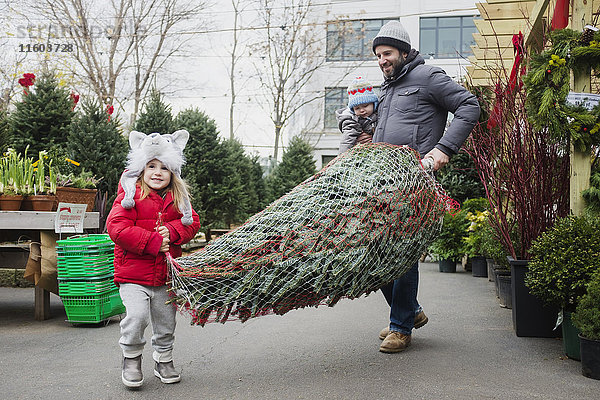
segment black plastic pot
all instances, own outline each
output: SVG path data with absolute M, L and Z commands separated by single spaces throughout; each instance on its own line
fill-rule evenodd
M 456 272 L 456 261 L 451 260 L 447 259 L 441 259 L 443 260 L 439 260 L 438 265 L 439 263 L 439 271 L 442 272 L 446 272 L 451 273 Z
M 525 276 L 528 270 L 528 260 L 515 260 L 511 257 L 507 257 L 511 266 L 512 284 L 512 309 L 513 325 L 516 335 L 522 337 L 560 337 L 562 332 L 558 329 L 555 329 L 559 308 L 554 306 L 545 305 L 541 300 L 531 294 L 525 284 Z
M 571 318 L 571 313 L 563 310 L 563 320 L 561 325 L 563 340 L 563 349 L 565 353 L 570 359 L 579 360 L 581 359 L 580 352 L 580 347 L 579 332 L 577 328 L 573 325 Z
M 485 257 L 481 256 L 479 256 L 471 258 L 472 272 L 472 276 L 475 277 L 486 277 L 488 276 L 487 267 L 487 263 Z
M 510 271 L 508 270 L 496 270 L 496 280 L 498 291 L 498 295 L 500 306 L 505 308 L 512 309 L 512 285 Z
M 581 362 L 582 368 L 582 374 L 587 377 L 600 380 L 600 340 L 593 340 L 585 338 L 579 335 L 580 343 Z
M 495 276 L 494 269 L 495 263 L 493 259 L 486 259 L 488 281 L 493 282 L 495 281 Z

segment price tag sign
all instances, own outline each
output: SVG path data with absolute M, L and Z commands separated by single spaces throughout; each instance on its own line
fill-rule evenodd
M 83 229 L 85 213 L 87 208 L 87 204 L 64 203 L 60 202 L 58 206 L 55 219 L 55 233 L 83 233 Z
M 569 93 L 566 99 L 567 104 L 575 106 L 582 106 L 591 111 L 594 107 L 600 103 L 600 95 L 597 94 L 587 93 L 569 92 Z

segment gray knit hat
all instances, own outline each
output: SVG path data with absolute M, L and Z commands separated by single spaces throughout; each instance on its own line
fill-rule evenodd
M 375 48 L 380 45 L 388 45 L 397 48 L 400 52 L 409 53 L 411 49 L 410 38 L 408 33 L 399 21 L 393 21 L 389 22 L 382 26 L 376 37 L 374 39 L 372 49 L 375 54 Z

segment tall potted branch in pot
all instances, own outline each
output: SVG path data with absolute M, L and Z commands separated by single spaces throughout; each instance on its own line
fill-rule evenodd
M 525 282 L 531 293 L 545 303 L 562 310 L 562 330 L 564 349 L 568 357 L 575 359 L 580 359 L 578 333 L 571 324 L 571 315 L 575 310 L 579 298 L 586 293 L 586 288 L 594 273 L 600 270 L 600 260 L 598 256 L 600 252 L 600 218 L 586 215 L 579 217 L 571 216 L 559 219 L 553 227 L 541 235 L 533 244 L 530 251 L 532 256 Z
M 473 158 L 485 188 L 491 206 L 489 219 L 498 239 L 509 254 L 511 262 L 512 305 L 514 330 L 518 336 L 551 337 L 557 335 L 553 329 L 556 318 L 556 311 L 544 307 L 543 303 L 530 294 L 524 283 L 524 279 L 530 257 L 529 249 L 536 238 L 553 225 L 556 219 L 567 215 L 569 208 L 569 161 L 568 141 L 564 138 L 553 137 L 548 129 L 537 128 L 529 121 L 526 109 L 527 93 L 517 78 L 499 77 L 493 103 L 481 97 L 480 104 L 489 111 L 488 123 L 479 123 L 472 134 L 467 147 Z
M 592 279 L 588 285 L 586 294 L 580 300 L 573 317 L 573 322 L 580 332 L 580 347 L 582 370 L 582 375 L 595 379 L 600 379 L 600 272 L 596 272 Z

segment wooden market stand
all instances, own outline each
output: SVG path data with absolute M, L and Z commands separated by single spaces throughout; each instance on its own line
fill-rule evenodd
M 55 224 L 56 212 L 20 211 L 0 211 L 0 230 L 18 234 L 21 232 L 34 232 L 39 233 L 39 240 L 41 252 L 40 269 L 38 272 L 40 279 L 35 287 L 35 319 L 39 321 L 45 320 L 50 317 L 50 295 L 49 286 L 57 287 L 56 273 L 57 269 L 56 247 L 56 242 L 59 236 L 55 231 Z M 94 229 L 99 227 L 99 212 L 86 212 L 84 218 L 84 229 Z M 15 245 L 17 248 L 22 246 Z

